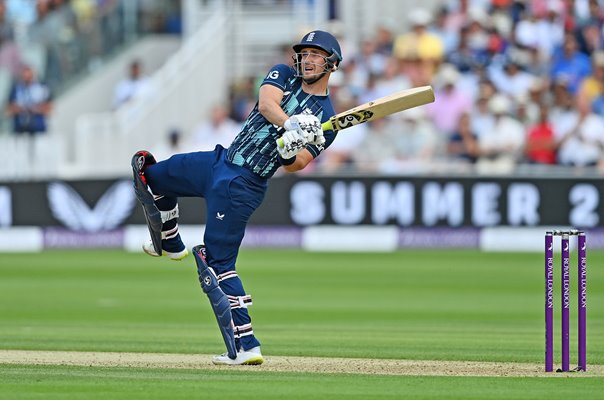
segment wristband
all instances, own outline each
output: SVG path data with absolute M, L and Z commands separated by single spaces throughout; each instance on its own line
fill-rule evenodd
M 293 164 L 296 160 L 296 156 L 295 154 L 292 158 L 286 159 L 285 159 L 279 154 L 278 153 L 277 158 L 279 162 L 282 166 L 285 166 Z

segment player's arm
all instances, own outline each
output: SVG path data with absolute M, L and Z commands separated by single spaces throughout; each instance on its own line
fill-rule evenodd
M 284 92 L 279 88 L 275 86 L 266 84 L 261 86 L 259 92 L 258 111 L 270 122 L 281 127 L 283 126 L 285 122 L 289 117 L 283 110 L 280 105 Z
M 288 172 L 294 172 L 299 171 L 305 168 L 314 158 L 311 153 L 306 149 L 302 149 L 295 157 L 295 161 L 291 164 L 287 165 L 283 165 L 283 168 Z
M 313 115 L 299 115 L 288 116 L 281 107 L 281 103 L 284 93 L 282 89 L 271 84 L 266 84 L 261 86 L 259 92 L 258 109 L 261 114 L 271 123 L 282 127 L 286 130 L 298 130 L 308 143 L 316 144 L 320 144 L 324 143 L 324 139 L 320 121 Z

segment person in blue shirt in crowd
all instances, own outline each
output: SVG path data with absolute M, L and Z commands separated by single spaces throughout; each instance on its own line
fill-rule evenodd
M 207 218 L 203 244 L 193 248 L 201 285 L 210 300 L 227 348 L 227 353 L 213 357 L 214 364 L 259 364 L 263 362 L 259 341 L 254 334 L 247 308 L 252 302 L 236 272 L 235 264 L 248 220 L 263 200 L 269 180 L 280 167 L 289 172 L 301 171 L 334 141 L 336 135 L 332 130 L 324 132 L 320 125 L 335 114 L 329 95 L 328 84 L 331 73 L 337 70 L 342 58 L 340 46 L 334 35 L 324 31 L 316 30 L 306 34 L 294 47 L 294 66 L 279 64 L 272 67 L 262 82 L 257 103 L 229 148 L 217 145 L 213 151 L 179 154 L 159 163 L 148 151 L 137 151 L 132 160 L 135 191 L 144 209 L 151 237 L 143 246 L 143 251 L 152 256 L 165 255 L 174 260 L 181 260 L 189 253 L 178 232 L 178 211 L 177 198 L 182 197 L 204 197 L 207 205 Z M 282 147 L 275 144 L 278 138 L 282 138 Z
M 10 90 L 7 109 L 8 115 L 12 116 L 13 120 L 13 131 L 17 134 L 28 134 L 33 135 L 46 132 L 47 128 L 46 117 L 50 113 L 52 106 L 52 95 L 50 89 L 45 83 L 38 81 L 32 68 L 27 65 L 23 65 L 20 71 L 20 79 L 15 82 Z

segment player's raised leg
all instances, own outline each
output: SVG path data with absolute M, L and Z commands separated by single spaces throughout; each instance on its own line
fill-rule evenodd
M 146 174 L 148 168 L 153 167 L 161 169 L 161 165 L 157 163 L 155 159 L 151 153 L 147 151 L 139 151 L 133 156 L 131 164 L 133 170 L 134 188 L 137 198 L 142 205 L 151 238 L 151 240 L 143 244 L 143 250 L 148 254 L 152 256 L 160 256 L 164 255 L 173 260 L 181 260 L 188 255 L 188 251 L 182 242 L 178 233 L 178 207 L 176 197 L 168 197 L 160 195 L 155 195 L 148 183 L 148 178 Z

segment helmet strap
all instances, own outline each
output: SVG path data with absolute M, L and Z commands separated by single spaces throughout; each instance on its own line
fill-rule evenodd
M 326 75 L 328 71 L 326 70 L 323 71 L 323 72 L 311 78 L 306 78 L 302 77 L 303 81 L 307 84 L 313 84 L 320 80 L 321 79 Z

